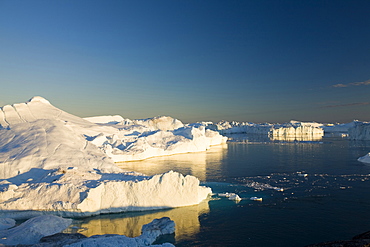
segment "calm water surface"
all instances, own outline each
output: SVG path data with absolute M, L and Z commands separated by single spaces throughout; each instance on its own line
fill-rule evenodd
M 148 212 L 102 215 L 75 221 L 73 227 L 68 231 L 77 231 L 89 236 L 97 234 L 116 233 L 133 237 L 140 235 L 141 226 L 156 218 L 167 216 L 176 222 L 176 235 L 165 240 L 180 246 L 302 246 L 313 243 L 333 240 L 348 239 L 357 234 L 370 230 L 370 180 L 370 167 L 357 161 L 357 158 L 364 155 L 370 151 L 370 142 L 357 142 L 335 137 L 325 137 L 319 140 L 307 141 L 278 140 L 234 135 L 230 136 L 231 142 L 222 146 L 213 147 L 207 152 L 184 154 L 149 159 L 144 161 L 120 163 L 120 167 L 151 175 L 172 170 L 198 177 L 204 185 L 211 187 L 215 193 L 210 200 L 196 206 Z M 221 192 L 234 192 L 244 199 L 238 203 L 216 195 Z M 262 202 L 248 200 L 251 196 L 263 197 Z

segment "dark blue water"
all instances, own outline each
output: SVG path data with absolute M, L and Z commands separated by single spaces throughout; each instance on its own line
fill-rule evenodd
M 150 159 L 145 161 L 121 163 L 121 168 L 138 171 L 150 175 L 173 170 L 197 176 L 203 184 L 212 188 L 215 193 L 210 200 L 198 206 L 159 211 L 106 215 L 75 221 L 75 229 L 87 235 L 110 233 L 116 233 L 136 236 L 140 234 L 140 227 L 155 218 L 168 216 L 175 220 L 177 228 L 175 237 L 169 240 L 177 246 L 301 246 L 326 241 L 348 239 L 355 235 L 370 230 L 370 181 L 370 167 L 357 161 L 357 158 L 364 155 L 370 151 L 370 142 L 353 142 L 343 138 L 329 137 L 312 141 L 272 141 L 266 138 L 254 138 L 243 136 L 233 136 L 232 141 L 226 145 L 213 148 L 206 152 L 168 156 Z M 216 194 L 226 192 L 236 193 L 244 199 L 238 203 Z M 249 200 L 253 196 L 263 198 L 262 202 Z

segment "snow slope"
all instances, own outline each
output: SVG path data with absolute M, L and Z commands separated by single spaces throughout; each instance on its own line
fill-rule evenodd
M 0 210 L 29 210 L 52 211 L 60 215 L 83 216 L 102 213 L 175 207 L 198 204 L 211 192 L 209 188 L 199 186 L 199 180 L 194 177 L 171 172 L 150 177 L 132 172 L 124 172 L 114 164 L 114 161 L 122 161 L 147 158 L 153 156 L 206 150 L 211 145 L 219 144 L 227 140 L 216 132 L 200 128 L 181 125 L 179 121 L 168 117 L 155 119 L 141 120 L 140 124 L 121 120 L 115 116 L 114 121 L 98 124 L 67 113 L 53 106 L 46 100 L 40 97 L 35 97 L 26 103 L 3 106 L 0 110 Z M 177 126 L 184 126 L 173 130 Z

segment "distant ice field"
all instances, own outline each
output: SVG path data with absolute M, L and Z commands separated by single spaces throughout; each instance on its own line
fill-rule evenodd
M 369 141 L 352 141 L 345 138 L 327 136 L 315 141 L 259 140 L 254 137 L 228 135 L 235 141 L 223 146 L 216 147 L 204 152 L 176 155 L 150 159 L 138 162 L 119 163 L 120 167 L 150 174 L 164 171 L 170 167 L 184 174 L 191 174 L 200 178 L 202 184 L 212 188 L 213 194 L 207 206 L 198 211 L 193 208 L 187 208 L 195 215 L 188 229 L 193 229 L 191 235 L 176 235 L 175 246 L 302 246 L 319 242 L 352 238 L 355 235 L 370 230 L 370 218 L 367 213 L 370 206 L 370 199 L 367 195 L 370 188 L 370 166 L 358 161 L 357 158 L 367 153 L 370 146 Z M 217 194 L 227 192 L 237 194 L 243 199 L 237 203 Z M 263 198 L 263 201 L 252 201 L 251 197 Z M 186 220 L 180 216 L 175 221 Z M 166 216 L 166 210 L 160 213 Z M 133 221 L 137 216 L 131 215 Z

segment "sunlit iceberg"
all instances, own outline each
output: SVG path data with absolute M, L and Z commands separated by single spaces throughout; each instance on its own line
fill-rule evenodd
M 241 134 L 239 133 L 266 135 L 273 139 L 289 139 L 296 140 L 294 139 L 311 140 L 320 139 L 324 135 L 324 131 L 322 127 L 322 124 L 313 122 L 301 122 L 292 120 L 288 123 L 280 124 L 276 124 L 266 123 L 260 124 L 245 122 L 234 122 L 222 121 L 216 124 L 205 122 L 201 123 L 211 130 L 216 130 L 223 134 Z
M 15 211 L 22 211 L 34 215 L 31 211 L 49 211 L 64 216 L 84 216 L 104 213 L 178 207 L 198 204 L 211 192 L 210 188 L 199 186 L 199 180 L 192 176 L 184 176 L 173 171 L 153 176 L 147 176 L 133 172 L 125 172 L 114 164 L 114 161 L 138 160 L 155 156 L 207 150 L 212 145 L 224 143 L 226 138 L 213 131 L 201 127 L 185 126 L 178 120 L 168 117 L 160 117 L 151 119 L 132 121 L 115 116 L 110 118 L 104 117 L 96 118 L 95 122 L 90 119 L 83 119 L 65 112 L 53 106 L 45 98 L 35 97 L 26 103 L 3 106 L 0 110 L 0 209 L 5 214 Z

